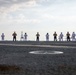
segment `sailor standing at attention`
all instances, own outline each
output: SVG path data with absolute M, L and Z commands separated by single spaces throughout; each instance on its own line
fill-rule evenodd
M 49 33 L 47 33 L 46 36 L 46 41 L 49 41 Z
M 13 37 L 13 41 L 16 41 L 16 37 L 17 35 L 15 31 L 12 35 Z
M 75 41 L 75 35 L 76 37 L 75 32 L 73 32 L 72 35 L 71 39 L 72 37 L 72 41 Z
M 70 41 L 70 36 L 69 32 L 67 32 L 66 37 L 67 37 L 67 41 Z
M 1 36 L 2 41 L 4 41 L 4 38 L 5 36 L 3 32 Z
M 61 32 L 59 36 L 59 41 L 63 41 L 63 33 Z
M 39 41 L 40 34 L 38 33 L 40 32 L 37 32 L 36 37 L 36 41 Z
M 57 33 L 55 31 L 53 35 L 54 37 L 54 41 L 57 41 Z
M 26 32 L 24 35 L 24 40 L 27 41 L 27 36 L 28 36 Z
M 20 40 L 23 41 L 24 40 L 23 33 L 24 32 L 21 32 L 21 36 Z

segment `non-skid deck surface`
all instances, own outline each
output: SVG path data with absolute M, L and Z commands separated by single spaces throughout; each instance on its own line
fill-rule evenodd
M 52 42 L 54 41 L 47 42 L 43 41 L 39 42 L 33 41 L 23 41 L 19 42 L 21 41 L 14 42 L 10 41 L 6 41 L 2 42 L 1 40 L 0 45 L 0 75 L 76 75 L 76 42 Z M 62 54 L 29 54 L 31 53 L 28 53 L 32 51 L 49 51 L 47 52 L 54 51 L 60 51 L 64 53 Z

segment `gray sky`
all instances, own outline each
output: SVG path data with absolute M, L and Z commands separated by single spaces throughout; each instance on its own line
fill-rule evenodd
M 76 31 L 76 4 L 76 0 L 0 0 L 0 35 L 3 31 L 4 32 L 7 40 L 10 39 L 12 39 L 12 34 L 15 30 L 16 31 L 18 35 L 17 38 L 20 39 L 21 32 L 22 30 L 25 34 L 26 31 L 28 35 L 28 39 L 31 40 L 35 40 L 35 36 L 37 32 L 39 32 L 41 36 L 40 35 L 41 40 L 45 40 L 45 34 L 48 32 L 50 35 L 50 41 L 53 37 L 54 30 L 55 32 L 56 30 L 58 34 L 61 32 L 63 32 L 65 37 L 65 35 L 68 30 L 71 34 L 74 31 Z

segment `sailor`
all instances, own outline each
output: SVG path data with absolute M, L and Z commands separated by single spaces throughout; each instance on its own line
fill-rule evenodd
M 46 36 L 46 41 L 49 41 L 49 33 L 47 33 Z
M 70 41 L 70 35 L 68 31 L 66 35 L 67 37 L 67 41 Z
M 24 40 L 27 41 L 27 36 L 28 36 L 26 32 L 24 35 Z
M 36 41 L 39 41 L 40 34 L 38 33 L 40 32 L 37 32 L 36 37 Z
M 59 36 L 59 41 L 63 41 L 63 33 L 61 32 Z
M 75 32 L 73 32 L 72 35 L 71 39 L 72 37 L 72 41 L 75 41 Z
M 54 41 L 57 41 L 57 33 L 55 31 L 53 35 L 54 37 Z
M 12 35 L 13 37 L 13 41 L 16 41 L 16 37 L 17 35 L 15 31 Z
M 21 36 L 20 40 L 23 41 L 24 37 L 23 36 L 23 32 L 21 32 Z
M 4 41 L 4 38 L 5 36 L 3 32 L 1 36 L 2 41 Z

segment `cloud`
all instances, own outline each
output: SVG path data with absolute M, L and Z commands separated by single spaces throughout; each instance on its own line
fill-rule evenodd
M 75 2 L 75 0 L 69 0 L 71 1 L 67 0 L 0 0 L 0 13 L 6 12 L 5 13 L 9 11 L 10 12 L 12 12 L 20 9 L 21 8 L 29 8 L 38 6 L 42 7 L 41 6 L 45 7 L 46 5 L 46 7 L 54 4 L 54 5 L 59 4 L 63 4 L 69 2 Z
M 15 4 L 28 3 L 29 1 L 30 4 L 35 2 L 35 3 L 43 5 L 49 5 L 59 3 L 72 2 L 73 1 L 74 2 L 76 0 L 0 0 L 0 7 L 6 7 L 7 6 L 8 7 L 14 4 Z
M 2 12 L 15 11 L 17 10 L 21 7 L 27 7 L 31 6 L 35 4 L 35 0 L 0 0 L 0 12 L 4 13 Z
M 5 21 L 8 23 L 10 22 L 11 24 L 11 22 L 24 23 L 40 23 L 41 21 L 44 22 L 46 21 L 46 23 L 49 19 L 49 21 L 51 20 L 55 20 L 59 21 L 62 20 L 63 22 L 64 18 L 67 22 L 67 20 L 70 21 L 73 19 L 74 20 L 75 18 L 72 13 L 76 12 L 76 11 L 73 11 L 76 9 L 76 5 L 75 7 L 73 3 L 72 5 L 72 2 L 71 1 L 74 1 L 73 2 L 74 3 L 75 0 L 71 0 L 70 1 L 69 0 L 0 0 L 0 3 L 3 5 L 0 5 L 0 21 L 1 19 L 0 25 L 1 23 L 1 22 Z M 71 2 L 70 5 L 68 5 L 68 3 L 67 2 Z M 46 8 L 45 6 L 48 6 L 46 5 L 51 5 Z M 10 21 L 7 21 L 8 20 Z
M 16 4 L 29 1 L 30 0 L 0 0 L 0 7 L 11 6 L 9 5 Z
M 22 25 L 26 25 L 31 24 L 31 25 L 35 24 L 39 24 L 40 22 L 40 20 L 36 18 L 37 19 L 34 18 L 30 19 L 32 18 L 25 18 L 27 17 L 23 14 L 18 14 L 18 15 L 14 17 L 10 15 L 7 15 L 7 14 L 2 17 L 4 18 L 0 18 L 0 25 L 5 25 L 5 26 L 13 24 L 14 25 L 18 25 L 16 26 Z M 28 15 L 26 16 L 28 17 Z

